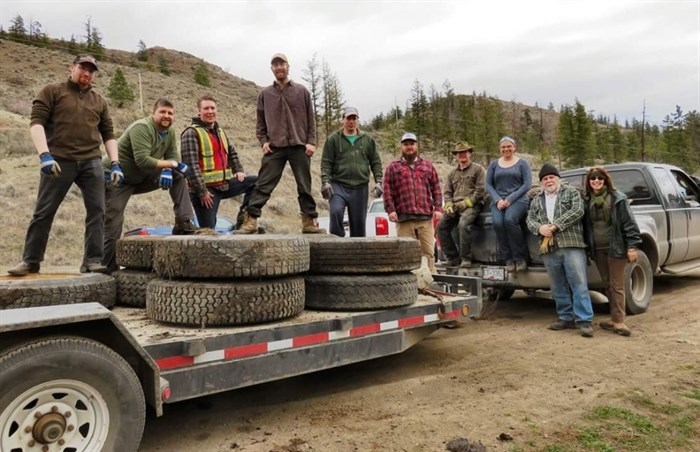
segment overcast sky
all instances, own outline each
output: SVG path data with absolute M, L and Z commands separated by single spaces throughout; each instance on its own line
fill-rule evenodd
M 657 124 L 679 104 L 684 111 L 700 110 L 700 0 L 673 1 L 573 0 L 566 1 L 480 0 L 458 2 L 398 1 L 180 1 L 140 1 L 2 0 L 0 4 L 0 22 L 6 30 L 15 14 L 40 22 L 51 37 L 79 36 L 88 17 L 103 34 L 105 47 L 136 51 L 139 39 L 148 44 L 188 52 L 258 85 L 271 84 L 270 56 L 278 51 L 288 55 L 293 79 L 301 80 L 302 71 L 315 52 L 329 64 L 341 81 L 347 103 L 358 108 L 362 119 L 367 120 L 378 113 L 389 110 L 395 101 L 404 109 L 414 81 L 419 80 L 428 92 L 431 83 L 438 89 L 447 78 L 457 93 L 482 92 L 531 105 L 573 104 L 576 97 L 597 115 L 617 116 L 620 121 L 634 117 L 640 119 L 645 100 L 648 119 Z

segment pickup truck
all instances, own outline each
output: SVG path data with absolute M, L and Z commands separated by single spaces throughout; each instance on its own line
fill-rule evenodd
M 632 162 L 605 166 L 610 173 L 618 190 L 627 196 L 641 233 L 642 242 L 638 262 L 627 265 L 625 285 L 627 310 L 630 314 L 644 313 L 649 307 L 653 290 L 653 276 L 663 273 L 676 274 L 700 267 L 700 188 L 692 177 L 679 168 L 664 164 Z M 529 250 L 528 271 L 509 273 L 497 258 L 496 239 L 492 226 L 490 211 L 481 214 L 473 229 L 473 266 L 469 269 L 443 268 L 439 271 L 482 277 L 483 292 L 486 299 L 508 299 L 518 288 L 530 292 L 549 289 L 550 283 L 538 249 L 538 238 L 529 232 L 524 224 Z M 586 168 L 561 171 L 561 180 L 582 189 Z M 596 266 L 590 264 L 588 276 L 590 289 L 602 291 L 603 285 Z
M 366 237 L 388 236 L 393 237 L 397 236 L 396 229 L 396 224 L 390 221 L 384 209 L 384 202 L 383 198 L 377 198 L 372 200 L 367 211 L 366 228 Z M 330 230 L 330 217 L 318 217 L 319 227 L 324 228 L 328 231 Z M 348 217 L 346 213 L 343 221 L 346 236 L 349 236 L 349 228 Z

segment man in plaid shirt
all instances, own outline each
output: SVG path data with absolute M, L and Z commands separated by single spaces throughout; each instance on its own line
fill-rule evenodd
M 578 327 L 583 337 L 593 337 L 592 322 L 593 314 L 587 279 L 587 262 L 582 221 L 584 210 L 583 200 L 578 190 L 572 186 L 561 185 L 557 168 L 546 162 L 538 174 L 544 189 L 543 193 L 532 200 L 527 217 L 527 226 L 531 233 L 540 236 L 541 244 L 540 249 L 549 277 L 559 319 L 547 327 L 552 330 L 572 329 Z
M 428 258 L 428 264 L 431 272 L 436 273 L 434 261 L 434 248 L 435 244 L 433 218 L 439 221 L 442 217 L 442 195 L 437 172 L 431 162 L 418 156 L 418 143 L 415 133 L 405 133 L 401 139 L 401 145 L 402 157 L 391 162 L 385 171 L 384 180 L 384 206 L 390 221 L 397 222 L 397 233 L 399 237 L 410 237 L 417 238 L 420 242 L 422 255 Z

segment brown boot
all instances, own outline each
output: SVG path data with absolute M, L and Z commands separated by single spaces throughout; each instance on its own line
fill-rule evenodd
M 302 223 L 302 234 L 327 234 L 326 230 L 318 227 L 314 218 L 307 215 L 303 214 L 301 215 Z
M 236 230 L 234 234 L 257 234 L 258 232 L 257 222 L 257 218 L 250 215 L 249 213 L 245 212 L 243 215 L 243 222 L 240 229 Z

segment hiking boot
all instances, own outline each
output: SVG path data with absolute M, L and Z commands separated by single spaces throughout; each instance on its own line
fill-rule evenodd
M 302 223 L 302 234 L 326 234 L 326 230 L 318 227 L 315 218 L 308 215 L 303 214 L 301 215 Z
M 235 231 L 235 234 L 254 234 L 258 233 L 257 218 L 253 216 L 246 212 L 245 212 L 243 216 L 243 221 L 240 228 Z
M 524 261 L 517 261 L 515 264 L 515 271 L 518 272 L 526 271 L 527 269 L 527 263 Z
M 566 321 L 568 320 L 563 320 L 559 319 L 548 326 L 548 329 L 557 331 L 561 330 L 570 329 L 574 329 L 576 326 L 574 321 L 572 320 Z
M 469 259 L 462 259 L 461 261 L 460 268 L 470 268 L 471 266 L 471 260 Z
M 187 221 L 176 223 L 172 231 L 172 235 L 192 235 L 196 233 L 199 229 L 199 228 L 195 226 L 189 219 Z
M 449 267 L 456 267 L 460 265 L 461 264 L 461 260 L 458 256 L 457 258 L 447 259 L 445 265 Z
M 105 266 L 99 263 L 87 263 L 80 266 L 80 273 L 95 273 L 108 274 L 110 273 L 109 269 Z
M 239 230 L 242 226 L 244 222 L 245 218 L 245 213 L 244 209 L 241 209 L 237 215 L 235 227 L 235 230 Z
M 588 338 L 593 337 L 593 330 L 592 325 L 588 323 L 583 323 L 585 324 L 580 324 L 579 327 L 580 334 L 582 337 L 586 337 Z
M 22 262 L 11 268 L 7 270 L 7 274 L 14 276 L 25 276 L 28 274 L 32 274 L 39 273 L 40 264 L 34 264 L 23 261 Z
M 509 272 L 514 272 L 515 270 L 515 263 L 512 261 L 507 261 L 506 264 L 505 269 Z

